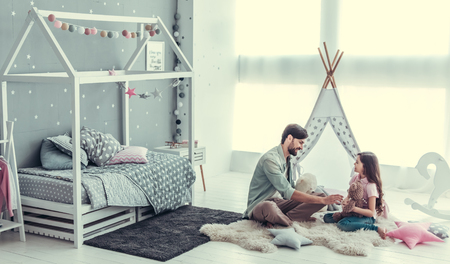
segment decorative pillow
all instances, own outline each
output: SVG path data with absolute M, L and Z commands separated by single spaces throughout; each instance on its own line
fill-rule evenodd
M 433 234 L 442 239 L 448 238 L 449 237 L 448 233 L 449 231 L 449 227 L 439 224 L 435 223 L 431 223 L 431 224 L 427 231 Z M 420 223 L 417 221 L 407 221 L 410 223 Z
M 50 170 L 64 170 L 73 168 L 72 157 L 60 151 L 51 141 L 47 139 L 43 139 L 42 142 L 40 152 L 40 157 L 43 168 Z M 81 162 L 81 169 L 85 169 L 87 167 Z
M 414 223 L 398 222 L 394 222 L 399 228 L 395 230 L 389 232 L 385 235 L 402 240 L 405 242 L 410 249 L 414 248 L 418 243 L 427 242 L 445 242 L 433 234 L 427 231 L 431 223 Z
M 105 134 L 94 129 L 83 127 L 80 132 L 81 140 L 81 148 L 85 150 L 87 154 L 89 160 L 96 164 L 98 166 L 104 166 L 118 151 L 122 150 L 122 146 L 120 144 L 113 136 L 109 134 Z
M 119 164 L 126 163 L 148 163 L 146 156 L 148 149 L 144 147 L 134 146 L 129 146 L 127 147 L 126 147 L 122 150 L 116 153 L 107 163 L 107 165 Z
M 294 228 L 290 228 L 286 229 L 268 229 L 275 238 L 270 242 L 273 244 L 279 246 L 287 246 L 295 249 L 299 249 L 303 245 L 308 245 L 313 243 L 312 241 L 300 235 L 295 232 Z
M 70 156 L 72 156 L 72 150 L 73 148 L 71 143 L 71 139 L 68 135 L 64 134 L 66 135 L 61 135 L 53 137 L 48 137 L 47 139 L 51 141 L 59 150 L 66 154 Z M 88 160 L 86 152 L 82 149 L 80 149 L 81 153 L 80 155 L 81 159 L 81 163 L 85 165 L 86 167 L 88 164 Z

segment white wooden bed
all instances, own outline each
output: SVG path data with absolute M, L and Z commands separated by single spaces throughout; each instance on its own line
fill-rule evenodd
M 0 72 L 2 103 L 2 115 L 3 121 L 8 120 L 7 105 L 7 82 L 48 83 L 54 83 L 70 85 L 73 87 L 72 100 L 72 114 L 73 164 L 73 198 L 74 204 L 65 204 L 53 202 L 22 196 L 22 202 L 25 221 L 32 224 L 26 224 L 26 231 L 73 241 L 76 248 L 82 245 L 83 241 L 128 225 L 152 216 L 151 210 L 147 207 L 108 207 L 92 211 L 90 205 L 81 204 L 80 129 L 80 85 L 97 83 L 126 82 L 125 87 L 128 87 L 128 82 L 135 81 L 184 78 L 191 90 L 188 94 L 189 120 L 188 140 L 194 143 L 193 126 L 193 100 L 194 96 L 193 69 L 160 18 L 131 17 L 73 13 L 45 10 L 38 10 L 35 6 L 30 11 L 22 28 Z M 184 70 L 175 72 L 163 72 L 131 71 L 132 67 L 150 39 L 149 35 L 145 38 L 141 35 L 137 40 L 137 47 L 123 70 L 116 70 L 116 75 L 111 77 L 107 71 L 75 71 L 67 57 L 44 19 L 53 13 L 58 19 L 71 20 L 84 20 L 129 23 L 135 23 L 139 31 L 144 32 L 145 24 L 157 24 L 165 39 L 182 63 Z M 34 24 L 36 24 L 49 43 L 58 59 L 64 68 L 66 72 L 59 72 L 24 74 L 8 74 L 17 55 Z M 129 98 L 123 94 L 123 145 L 129 145 Z M 189 147 L 189 159 L 192 163 L 194 152 L 192 143 Z M 5 133 L 7 128 L 3 127 L 1 132 Z

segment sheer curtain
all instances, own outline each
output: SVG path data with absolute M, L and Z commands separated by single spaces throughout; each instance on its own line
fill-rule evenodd
M 279 143 L 282 131 L 286 124 L 293 122 L 305 125 L 315 103 L 326 74 L 317 50 L 319 46 L 323 49 L 322 42 L 326 41 L 331 58 L 339 48 L 344 54 L 335 75 L 343 107 L 361 150 L 374 151 L 382 164 L 401 168 L 414 167 L 421 156 L 430 151 L 439 153 L 450 163 L 449 118 L 449 48 L 450 18 L 445 12 L 450 9 L 450 2 L 443 0 L 419 1 L 370 1 L 348 0 L 296 1 L 279 0 L 275 6 L 268 1 L 237 1 L 237 40 L 236 45 L 240 60 L 240 82 L 236 89 L 233 149 L 238 150 L 263 152 Z M 334 145 L 335 136 L 321 138 L 316 148 L 324 153 L 312 153 L 311 158 L 315 157 L 330 165 L 333 158 L 343 154 L 338 144 Z M 405 183 L 399 183 L 401 176 L 387 181 L 398 187 Z M 307 156 L 304 165 L 320 166 L 320 162 L 309 161 Z M 330 160 L 325 161 L 327 155 Z

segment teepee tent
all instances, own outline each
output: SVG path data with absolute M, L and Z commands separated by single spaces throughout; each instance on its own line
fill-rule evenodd
M 357 154 L 360 150 L 349 124 L 342 106 L 336 86 L 336 83 L 333 75 L 344 52 L 341 52 L 339 56 L 339 49 L 337 52 L 332 63 L 330 61 L 325 41 L 324 44 L 328 64 L 328 68 L 319 47 L 319 53 L 327 73 L 327 75 L 313 110 L 306 124 L 305 128 L 308 132 L 308 137 L 301 152 L 300 150 L 297 155 L 292 160 L 294 174 L 300 174 L 300 168 L 299 163 L 309 154 L 316 144 L 324 131 L 326 126 L 329 124 L 342 145 L 352 160 L 356 159 Z M 328 84 L 331 84 L 332 88 L 331 89 L 327 89 Z

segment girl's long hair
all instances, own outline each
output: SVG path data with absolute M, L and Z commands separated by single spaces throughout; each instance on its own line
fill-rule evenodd
M 379 196 L 376 200 L 376 210 L 378 216 L 383 212 L 383 197 L 384 195 L 382 191 L 382 182 L 380 173 L 380 169 L 378 159 L 374 153 L 370 152 L 362 152 L 357 154 L 360 156 L 360 161 L 362 162 L 364 170 L 364 174 L 367 178 L 369 182 L 376 184 Z

